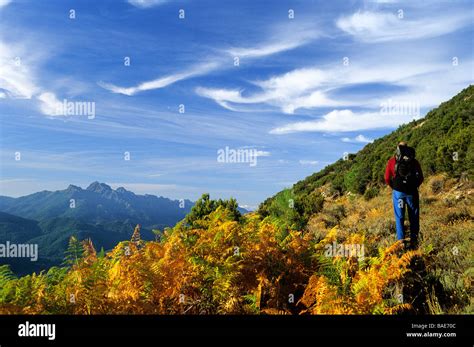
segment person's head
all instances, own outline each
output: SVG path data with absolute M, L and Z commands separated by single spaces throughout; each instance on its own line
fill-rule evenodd
M 400 141 L 397 146 L 396 148 L 395 155 L 395 156 L 399 156 L 401 151 L 400 147 L 404 147 L 408 146 L 407 142 L 403 141 Z

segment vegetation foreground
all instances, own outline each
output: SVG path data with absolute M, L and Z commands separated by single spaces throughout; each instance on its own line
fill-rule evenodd
M 156 241 L 142 241 L 137 227 L 131 241 L 120 243 L 109 252 L 96 252 L 91 240 L 81 241 L 71 237 L 63 266 L 18 278 L 13 275 L 8 266 L 0 266 L 0 313 L 7 314 L 335 314 L 387 314 L 404 313 L 427 314 L 474 314 L 473 290 L 474 260 L 473 176 L 474 86 L 469 87 L 428 113 L 425 118 L 411 122 L 366 146 L 361 151 L 335 163 L 265 200 L 257 212 L 241 216 L 236 200 L 214 201 L 204 194 L 185 219 L 172 228 L 156 232 Z M 396 144 L 404 138 L 417 150 L 417 156 L 428 178 L 421 187 L 420 246 L 415 250 L 406 250 L 402 242 L 396 242 L 390 189 L 382 187 L 384 167 Z
M 264 218 L 257 213 L 240 216 L 235 201 L 213 201 L 205 194 L 185 220 L 174 227 L 165 229 L 159 240 L 146 242 L 140 240 L 138 229 L 130 241 L 119 243 L 110 253 L 96 252 L 91 242 L 71 239 L 64 266 L 52 268 L 48 271 L 16 278 L 5 265 L 0 268 L 0 313 L 7 314 L 290 314 L 390 314 L 406 312 L 425 314 L 455 313 L 474 313 L 472 300 L 473 250 L 473 184 L 439 175 L 431 178 L 422 188 L 421 244 L 419 250 L 407 251 L 396 241 L 388 188 L 372 199 L 351 194 L 340 197 L 326 197 L 320 212 L 310 219 L 304 231 L 290 231 L 271 216 Z M 361 245 L 365 252 L 327 252 L 337 245 Z

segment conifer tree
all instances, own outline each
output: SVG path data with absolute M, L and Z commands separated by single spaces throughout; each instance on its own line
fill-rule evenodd
M 80 242 L 75 236 L 71 236 L 69 240 L 69 244 L 67 250 L 65 251 L 65 255 L 63 265 L 67 266 L 71 266 L 78 265 L 81 258 L 82 258 L 83 252 L 83 247 Z

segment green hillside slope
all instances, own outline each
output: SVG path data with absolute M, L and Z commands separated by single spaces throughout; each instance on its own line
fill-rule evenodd
M 294 214 L 287 217 L 296 223 L 296 227 L 300 227 L 307 222 L 310 215 L 318 211 L 322 207 L 320 195 L 311 192 L 317 188 L 327 185 L 326 193 L 332 195 L 340 195 L 347 192 L 365 194 L 369 198 L 377 194 L 378 189 L 383 183 L 384 170 L 388 159 L 393 156 L 398 142 L 403 140 L 416 149 L 417 157 L 426 176 L 436 173 L 443 172 L 452 177 L 468 176 L 472 179 L 474 172 L 474 144 L 472 140 L 474 132 L 474 86 L 469 86 L 450 100 L 441 104 L 438 108 L 432 110 L 423 118 L 401 126 L 395 131 L 365 146 L 362 150 L 355 154 L 350 154 L 346 160 L 341 159 L 318 172 L 296 183 L 291 189 L 285 190 L 266 200 L 259 206 L 259 213 L 264 216 L 272 215 L 278 217 L 283 215 Z M 294 211 L 285 211 L 289 199 L 294 199 Z

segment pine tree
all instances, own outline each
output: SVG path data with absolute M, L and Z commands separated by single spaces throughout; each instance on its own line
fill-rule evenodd
M 97 256 L 97 257 L 101 259 L 105 257 L 105 251 L 103 247 L 101 247 L 101 248 Z
M 69 243 L 68 248 L 65 252 L 65 255 L 63 265 L 68 266 L 77 266 L 83 254 L 83 247 L 80 242 L 75 236 L 71 236 L 69 240 Z

